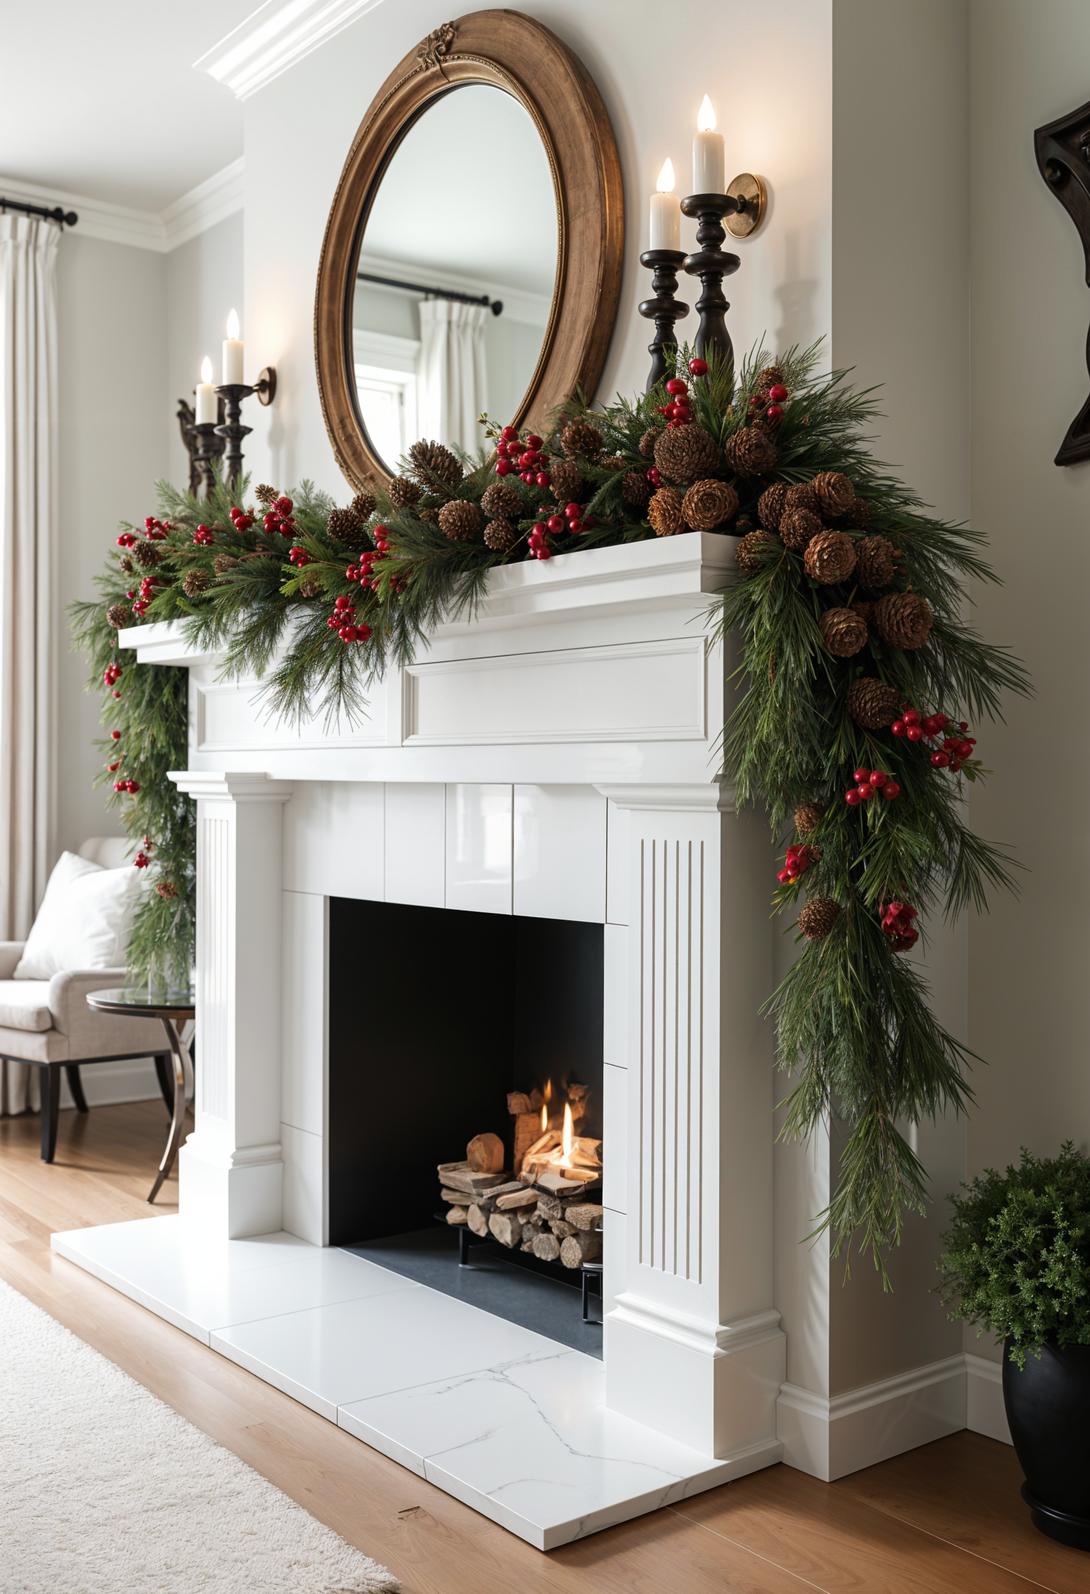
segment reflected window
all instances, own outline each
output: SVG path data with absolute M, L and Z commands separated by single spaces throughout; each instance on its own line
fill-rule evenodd
M 393 465 L 402 458 L 419 435 L 418 375 L 419 341 L 412 339 L 357 330 L 353 340 L 356 388 L 367 415 L 368 428 L 374 445 L 382 457 Z

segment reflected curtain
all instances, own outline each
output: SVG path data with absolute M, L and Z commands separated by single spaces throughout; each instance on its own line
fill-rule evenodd
M 57 338 L 56 265 L 60 228 L 54 223 L 25 215 L 0 214 L 0 750 L 0 941 L 24 939 L 43 893 L 52 861 L 55 806 L 56 655 L 62 645 L 53 593 L 56 528 Z M 0 1064 L 0 1113 L 24 1106 L 27 1069 Z
M 439 298 L 422 301 L 419 307 L 421 333 L 418 372 L 419 423 L 421 436 L 475 452 L 484 438 L 477 420 L 486 406 L 486 375 L 484 337 L 486 307 Z

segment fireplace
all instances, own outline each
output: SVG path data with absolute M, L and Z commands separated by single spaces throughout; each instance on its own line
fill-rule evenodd
M 603 927 L 595 924 L 334 898 L 329 904 L 329 1110 L 328 1189 L 330 1242 L 595 1355 L 601 1355 L 601 1324 L 581 1317 L 583 1262 L 595 1269 L 600 1261 L 603 1039 Z M 575 1206 L 575 1223 L 562 1214 Z

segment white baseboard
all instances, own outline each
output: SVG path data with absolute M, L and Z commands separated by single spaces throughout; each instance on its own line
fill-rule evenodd
M 959 1354 L 831 1398 L 821 1397 L 795 1385 L 783 1384 L 777 1405 L 778 1430 L 787 1463 L 828 1482 L 966 1427 L 966 1382 L 964 1357 Z
M 1006 1416 L 1002 1388 L 1002 1364 L 974 1354 L 966 1353 L 967 1410 L 966 1425 L 970 1430 L 1008 1444 L 1012 1442 Z
M 152 1059 L 148 1057 L 88 1065 L 81 1070 L 81 1082 L 90 1108 L 153 1099 L 160 1095 Z M 66 1080 L 62 1075 L 61 1108 L 71 1108 L 73 1104 Z

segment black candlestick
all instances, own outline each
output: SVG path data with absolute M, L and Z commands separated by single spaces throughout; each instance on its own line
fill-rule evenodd
M 719 363 L 733 362 L 733 347 L 726 326 L 725 315 L 729 305 L 721 289 L 722 278 L 739 270 L 740 258 L 721 249 L 726 235 L 720 219 L 744 208 L 744 203 L 727 194 L 697 194 L 681 199 L 681 210 L 686 216 L 698 218 L 697 241 L 700 248 L 685 258 L 684 269 L 688 274 L 699 276 L 704 286 L 696 307 L 700 321 L 694 348 L 696 355 L 703 358 L 711 357 Z
M 241 423 L 241 405 L 244 400 L 256 394 L 263 406 L 271 404 L 276 392 L 276 373 L 273 367 L 265 367 L 259 375 L 257 383 L 252 386 L 245 384 L 225 384 L 217 387 L 216 391 L 223 401 L 225 413 L 224 423 L 214 429 L 225 441 L 226 481 L 233 487 L 241 481 L 243 471 L 242 441 L 253 429 Z
M 203 485 L 205 498 L 209 497 L 213 489 L 215 463 L 224 455 L 224 440 L 218 433 L 217 422 L 193 423 L 190 429 L 193 437 L 191 484 L 191 490 L 196 493 Z
M 686 259 L 682 251 L 655 249 L 644 252 L 640 257 L 641 264 L 652 271 L 652 286 L 656 297 L 642 301 L 638 306 L 640 315 L 655 322 L 655 335 L 648 347 L 652 362 L 645 389 L 648 393 L 661 381 L 667 370 L 668 352 L 676 350 L 677 342 L 674 332 L 674 323 L 688 315 L 690 306 L 674 297 L 678 286 L 677 272 Z

